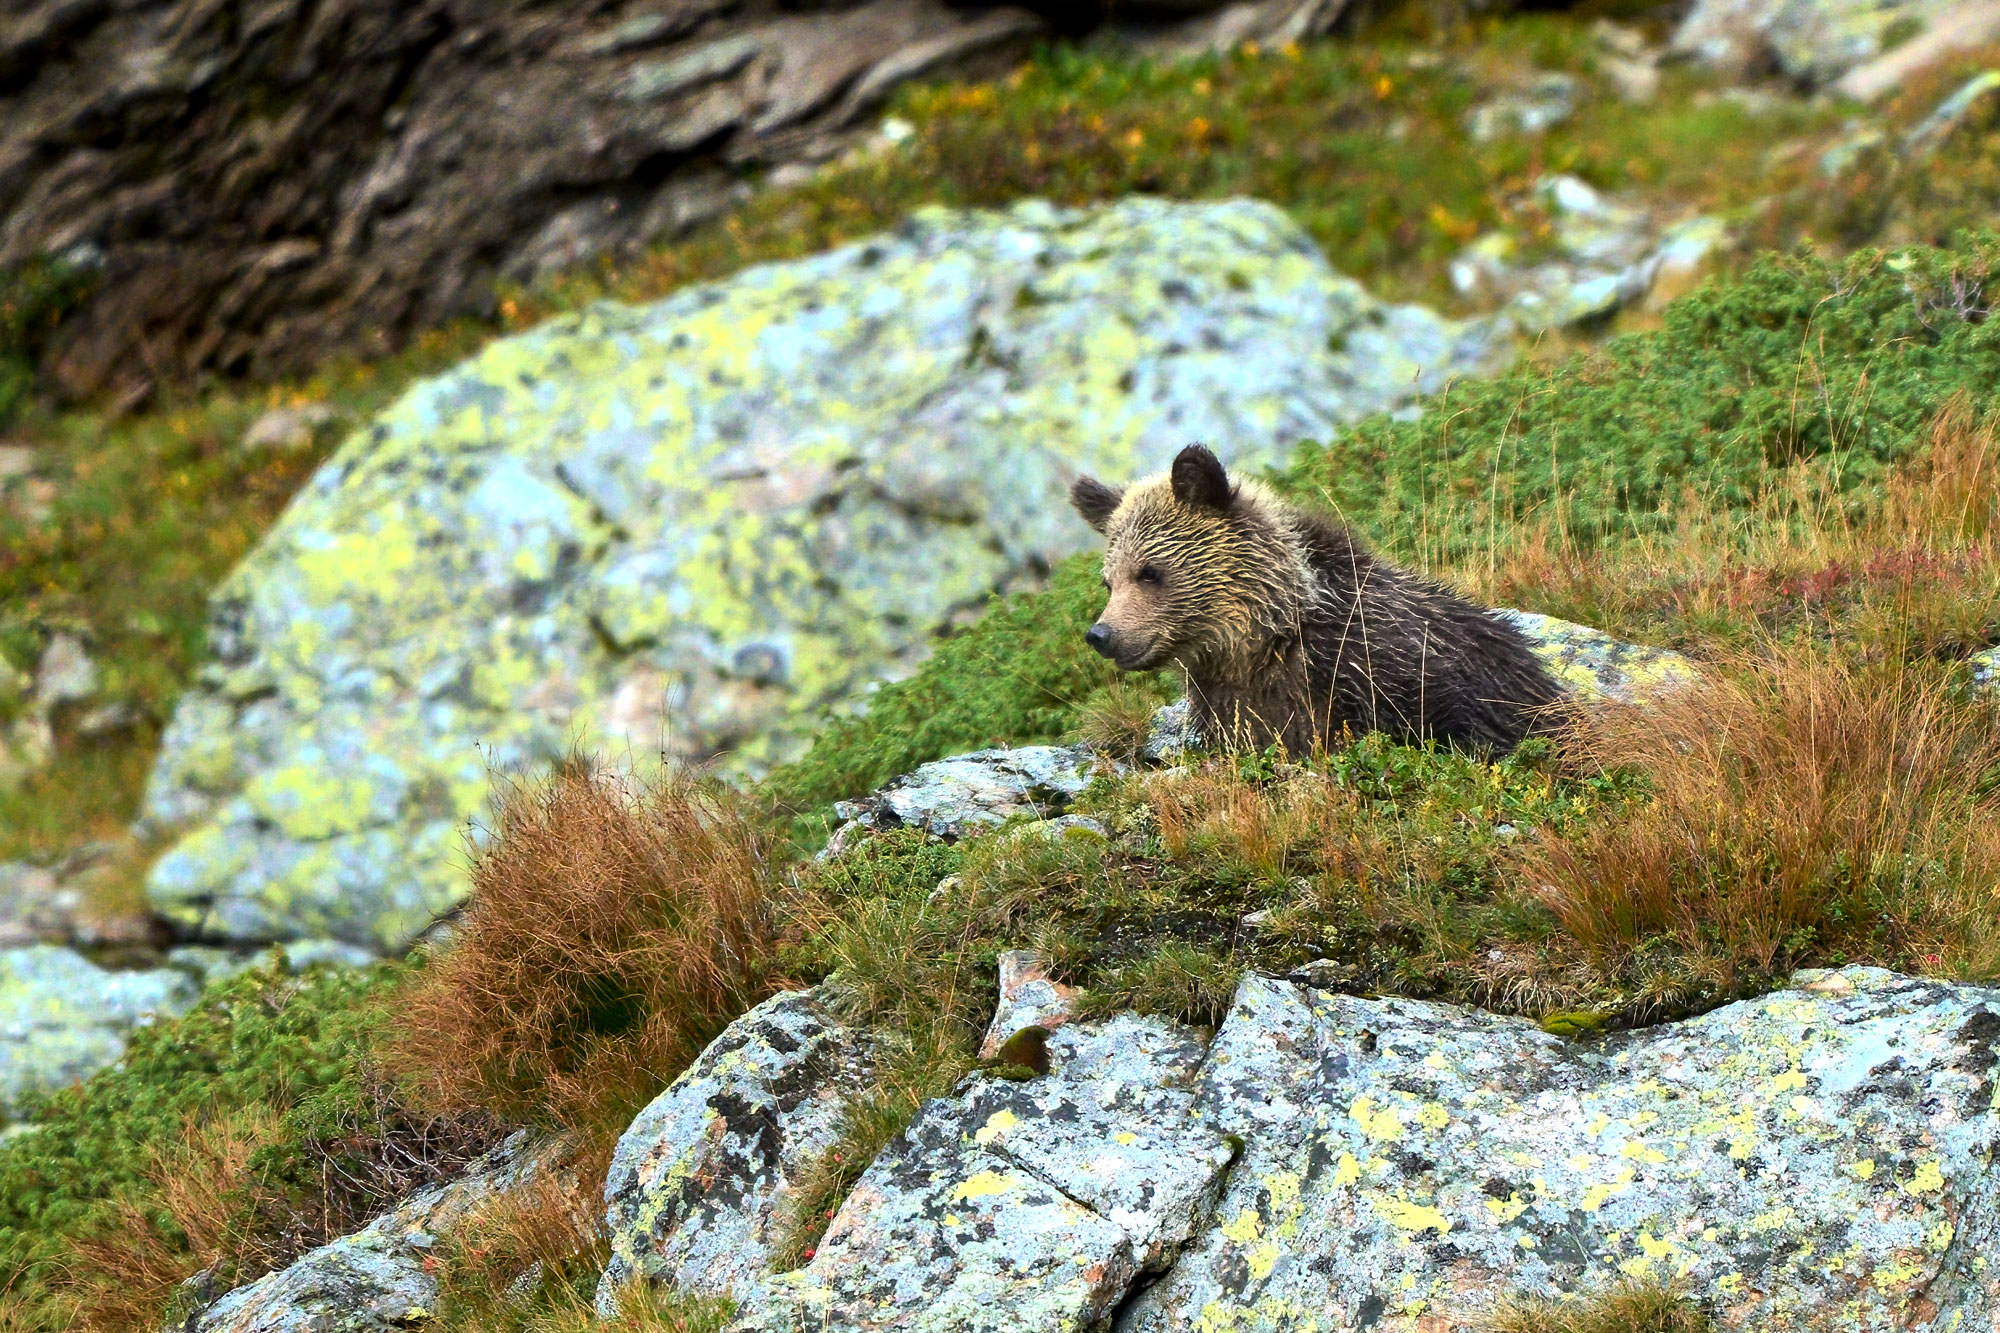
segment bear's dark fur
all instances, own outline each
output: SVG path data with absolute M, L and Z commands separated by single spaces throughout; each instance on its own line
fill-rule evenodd
M 1076 511 L 1108 539 L 1103 571 L 1110 603 L 1086 637 L 1091 646 L 1127 671 L 1177 665 L 1185 672 L 1195 728 L 1209 741 L 1258 747 L 1277 741 L 1296 754 L 1372 729 L 1406 742 L 1428 738 L 1501 753 L 1547 725 L 1563 691 L 1516 628 L 1444 587 L 1373 557 L 1343 525 L 1280 500 L 1258 484 L 1233 482 L 1209 450 L 1192 445 L 1179 454 L 1170 473 L 1118 491 L 1086 476 L 1071 488 Z

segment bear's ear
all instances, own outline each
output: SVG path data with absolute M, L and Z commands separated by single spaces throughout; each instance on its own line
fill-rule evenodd
M 1226 510 L 1234 498 L 1234 490 L 1221 463 L 1211 451 L 1201 445 L 1190 445 L 1183 449 L 1175 459 L 1171 472 L 1171 486 L 1174 497 L 1180 504 L 1193 508 Z
M 1123 491 L 1112 488 L 1090 476 L 1081 476 L 1073 483 L 1070 494 L 1072 505 L 1090 526 L 1101 534 L 1105 533 L 1109 519 L 1123 500 Z

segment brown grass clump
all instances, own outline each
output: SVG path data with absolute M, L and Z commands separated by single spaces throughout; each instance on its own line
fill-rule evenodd
M 1701 1310 L 1673 1288 L 1655 1283 L 1623 1283 L 1578 1299 L 1562 1301 L 1539 1298 L 1512 1298 L 1502 1301 L 1482 1324 L 1487 1333 L 1709 1333 L 1715 1325 Z
M 728 792 L 674 772 L 643 782 L 622 778 L 574 757 L 542 781 L 500 786 L 492 835 L 473 855 L 473 897 L 451 944 L 434 959 L 407 995 L 404 1030 L 389 1056 L 420 1101 L 441 1108 L 483 1107 L 503 1117 L 595 1130 L 634 1110 L 691 1060 L 712 1036 L 773 988 L 775 939 L 766 911 L 769 868 L 763 844 Z
M 1992 539 L 2000 520 L 2000 447 L 1993 415 L 1983 419 L 1962 395 L 1934 416 L 1927 446 L 1870 492 L 1843 484 L 1840 459 L 1806 461 L 1775 473 L 1753 503 L 1689 491 L 1666 509 L 1671 528 L 1597 549 L 1573 543 L 1562 504 L 1494 526 L 1494 543 L 1482 558 L 1442 571 L 1489 602 L 1546 611 L 1641 642 L 1667 642 L 1706 653 L 1754 647 L 1774 632 L 1848 636 L 1877 656 L 1958 657 L 2000 638 L 2000 544 Z
M 1640 705 L 1606 706 L 1568 741 L 1604 769 L 1636 768 L 1648 778 L 1652 796 L 1620 819 L 1531 847 L 1519 871 L 1527 893 L 1551 911 L 1568 937 L 1599 973 L 1634 978 L 1646 952 L 1666 941 L 1681 958 L 1677 971 L 1702 973 L 1725 994 L 1802 963 L 1865 961 L 1974 980 L 2000 972 L 2000 930 L 1995 911 L 2000 876 L 2000 816 L 1990 789 L 2000 756 L 1992 707 L 1963 693 L 1940 664 L 1868 661 L 1807 643 L 1713 668 L 1697 683 Z

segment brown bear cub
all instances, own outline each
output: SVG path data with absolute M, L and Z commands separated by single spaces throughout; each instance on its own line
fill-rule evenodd
M 1288 504 L 1254 482 L 1233 482 L 1210 450 L 1192 445 L 1178 455 L 1169 474 L 1116 490 L 1086 476 L 1072 486 L 1072 505 L 1108 541 L 1103 570 L 1110 603 L 1085 636 L 1091 647 L 1126 671 L 1178 665 L 1186 675 L 1193 727 L 1209 741 L 1259 748 L 1276 740 L 1299 755 L 1352 734 L 1378 729 L 1406 743 L 1430 737 L 1478 750 L 1505 752 L 1528 734 L 1551 726 L 1550 707 L 1562 698 L 1562 690 L 1515 627 L 1443 587 L 1373 557 L 1343 525 Z

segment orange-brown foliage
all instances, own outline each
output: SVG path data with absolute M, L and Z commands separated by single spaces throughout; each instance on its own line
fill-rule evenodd
M 1606 705 L 1568 739 L 1579 752 L 1605 767 L 1635 766 L 1649 777 L 1653 796 L 1623 818 L 1569 839 L 1540 842 L 1524 859 L 1523 882 L 1594 964 L 1613 972 L 1644 941 L 1665 937 L 1691 957 L 1707 957 L 1726 991 L 1740 978 L 1815 959 L 1868 961 L 1967 978 L 1990 977 L 2000 968 L 2000 813 L 1986 788 L 2000 755 L 1992 708 L 1957 691 L 1939 666 L 1865 662 L 1811 643 L 1708 668 L 1700 681 L 1642 704 Z
M 641 1103 L 682 1068 L 720 1028 L 760 998 L 772 985 L 774 940 L 767 907 L 768 867 L 760 840 L 727 793 L 676 773 L 638 783 L 574 758 L 542 781 L 502 786 L 490 839 L 473 854 L 473 896 L 456 933 L 407 995 L 406 1028 L 389 1055 L 419 1100 L 442 1109 L 482 1107 L 500 1115 L 592 1129 Z

